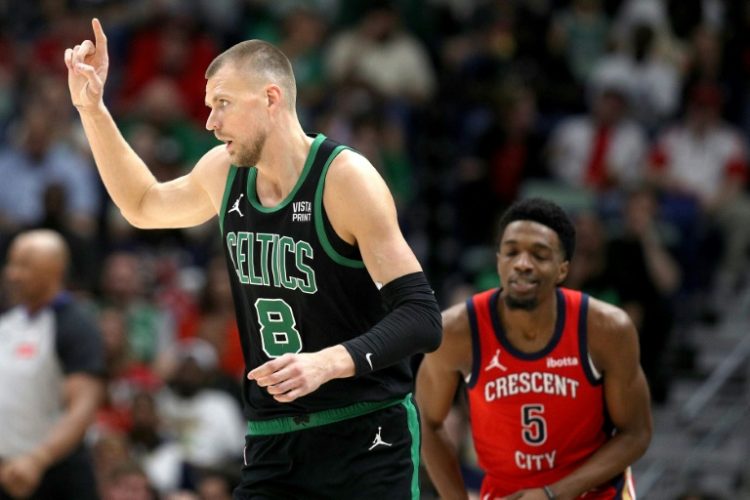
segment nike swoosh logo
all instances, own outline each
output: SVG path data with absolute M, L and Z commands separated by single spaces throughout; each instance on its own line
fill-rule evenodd
M 372 371 L 373 368 L 374 370 L 371 360 L 371 356 L 372 358 L 373 353 L 366 353 L 366 359 Z

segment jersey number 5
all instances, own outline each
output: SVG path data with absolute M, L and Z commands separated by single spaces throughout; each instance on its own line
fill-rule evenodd
M 291 306 L 282 299 L 258 299 L 255 303 L 258 321 L 260 325 L 260 333 L 263 350 L 268 357 L 275 358 L 287 353 L 299 353 L 302 349 L 302 341 L 300 333 L 296 328 L 296 322 Z
M 545 420 L 542 416 L 544 412 L 544 405 L 538 404 L 530 404 L 521 406 L 522 439 L 525 443 L 532 446 L 540 446 L 547 440 L 547 425 Z

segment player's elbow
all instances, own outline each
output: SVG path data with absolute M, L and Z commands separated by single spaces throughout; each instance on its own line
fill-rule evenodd
M 390 321 L 397 324 L 396 328 L 405 333 L 406 342 L 411 346 L 410 353 L 425 352 L 432 352 L 438 348 L 442 339 L 442 317 L 439 305 L 431 288 L 424 274 L 420 271 L 403 276 L 387 284 L 380 290 L 385 303 L 393 316 Z
M 652 423 L 650 418 L 647 424 L 643 426 L 638 435 L 637 444 L 638 458 L 644 455 L 649 447 L 652 439 L 653 433 L 653 428 Z
M 149 220 L 141 215 L 135 212 L 121 209 L 120 212 L 123 218 L 132 226 L 138 229 L 153 229 L 155 226 L 149 222 Z
M 412 318 L 413 324 L 411 331 L 411 336 L 415 345 L 415 351 L 424 353 L 433 352 L 440 346 L 442 339 L 442 315 L 434 295 L 430 293 L 406 302 L 402 305 L 405 313 Z
M 644 455 L 648 449 L 651 442 L 653 430 L 649 418 L 649 422 L 634 429 L 630 433 L 630 443 L 632 457 L 632 461 L 635 461 Z
M 424 334 L 424 352 L 433 352 L 441 345 L 442 339 L 442 317 L 436 301 L 433 308 L 432 306 L 426 316 L 426 326 Z

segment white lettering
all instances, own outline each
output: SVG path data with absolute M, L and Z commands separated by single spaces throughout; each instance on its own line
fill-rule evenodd
M 509 395 L 515 395 L 519 393 L 517 382 L 518 384 L 518 378 L 519 374 L 515 373 L 508 375 Z
M 526 372 L 519 373 L 519 381 L 520 385 L 519 390 L 522 393 L 529 393 L 531 389 L 530 382 L 530 373 Z
M 543 378 L 544 376 L 544 392 L 548 394 L 553 394 L 554 392 L 554 381 L 555 375 L 551 373 L 547 373 L 545 372 Z
M 543 391 L 543 387 L 540 382 L 541 382 L 542 376 L 543 374 L 539 372 L 532 373 L 533 388 L 533 392 L 538 393 L 542 393 Z
M 567 395 L 567 380 L 561 377 L 556 377 L 555 380 L 555 392 L 560 395 L 565 396 Z
M 547 358 L 546 361 L 547 368 L 556 368 L 574 366 L 579 366 L 579 361 L 577 357 L 564 357 L 562 358 Z
M 533 471 L 539 471 L 551 469 L 555 467 L 556 450 L 541 454 L 526 454 L 519 450 L 517 450 L 514 455 L 515 463 L 519 469 Z
M 556 451 L 555 449 L 552 453 L 545 453 L 544 455 L 547 460 L 550 469 L 554 468 Z
M 530 393 L 554 395 L 576 399 L 579 381 L 553 373 L 541 372 L 519 372 L 496 378 L 485 383 L 484 390 L 485 401 L 489 402 L 506 397 Z
M 312 206 L 311 202 L 307 201 L 300 201 L 296 202 L 293 202 L 293 212 L 309 212 L 312 210 Z
M 497 397 L 499 398 L 508 396 L 508 391 L 507 386 L 508 382 L 507 378 L 503 377 L 504 378 L 497 379 L 497 390 L 498 388 Z
M 492 401 L 496 398 L 496 394 L 494 391 L 497 381 L 489 381 L 485 386 L 485 398 L 488 402 Z

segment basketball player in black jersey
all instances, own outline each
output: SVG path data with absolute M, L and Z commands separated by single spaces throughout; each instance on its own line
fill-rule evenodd
M 372 165 L 361 155 L 320 135 L 305 135 L 295 112 L 296 86 L 290 63 L 276 47 L 258 40 L 239 43 L 216 58 L 207 70 L 206 104 L 211 110 L 206 126 L 225 144 L 208 151 L 188 175 L 160 184 L 122 137 L 101 98 L 108 68 L 107 41 L 98 19 L 92 20 L 95 42 L 88 40 L 65 52 L 71 98 L 79 113 L 101 176 L 113 200 L 130 223 L 140 228 L 173 228 L 197 225 L 219 214 L 247 371 L 243 394 L 248 425 L 242 481 L 234 498 L 418 498 L 419 426 L 411 392 L 413 379 L 408 360 L 414 354 L 436 349 L 441 335 L 440 310 L 419 264 L 400 232 L 392 196 Z

